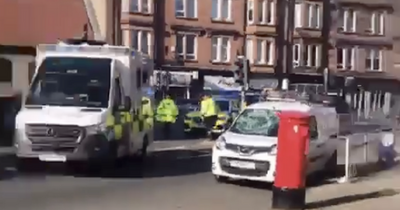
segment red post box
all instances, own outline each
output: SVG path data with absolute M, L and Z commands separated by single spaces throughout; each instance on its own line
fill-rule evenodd
M 276 173 L 274 185 L 272 190 L 273 194 L 272 203 L 272 208 L 277 209 L 305 209 L 305 189 L 308 147 L 309 137 L 309 121 L 310 117 L 307 113 L 292 111 L 283 111 L 280 115 L 280 119 L 278 135 L 278 140 L 276 164 Z

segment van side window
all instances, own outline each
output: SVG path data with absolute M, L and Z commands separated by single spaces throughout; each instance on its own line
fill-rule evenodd
M 137 68 L 136 75 L 136 85 L 139 90 L 142 86 L 142 70 L 140 67 L 138 70 Z
M 121 79 L 117 78 L 115 80 L 114 90 L 114 94 L 115 92 L 113 102 L 114 102 L 114 106 L 118 106 L 122 105 L 122 96 L 120 80 Z
M 145 84 L 147 83 L 149 79 L 149 75 L 147 71 L 142 71 L 142 83 Z
M 309 124 L 309 129 L 310 139 L 314 139 L 318 138 L 318 130 L 317 121 L 315 117 L 316 116 L 311 116 Z

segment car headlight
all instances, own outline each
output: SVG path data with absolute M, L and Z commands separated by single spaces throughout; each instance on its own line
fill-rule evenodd
M 276 155 L 277 153 L 277 145 L 273 145 L 275 146 L 271 146 L 269 153 L 271 155 Z
M 220 136 L 216 141 L 215 146 L 216 144 L 216 148 L 220 150 L 225 149 L 226 144 L 226 140 L 225 139 L 223 136 Z

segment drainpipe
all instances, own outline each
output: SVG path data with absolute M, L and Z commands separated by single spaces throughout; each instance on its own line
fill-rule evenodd
M 97 40 L 101 41 L 105 41 L 105 37 L 102 36 L 100 29 L 99 23 L 95 13 L 95 10 L 91 1 L 92 0 L 83 0 L 85 7 L 86 12 L 91 26 L 94 34 L 94 39 Z

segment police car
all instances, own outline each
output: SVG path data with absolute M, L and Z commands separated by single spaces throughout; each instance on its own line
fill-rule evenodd
M 263 102 L 256 103 L 249 106 L 243 110 L 228 129 L 217 139 L 212 151 L 212 172 L 218 182 L 224 182 L 230 179 L 237 179 L 267 182 L 274 183 L 275 175 L 279 118 L 278 116 L 279 112 L 288 111 L 297 111 L 306 113 L 311 116 L 310 128 L 310 136 L 307 174 L 324 170 L 329 173 L 333 173 L 336 168 L 337 151 L 336 153 L 337 134 L 336 111 L 334 107 L 330 107 L 320 103 L 312 103 L 307 101 L 290 98 L 276 97 L 278 98 L 270 98 Z

